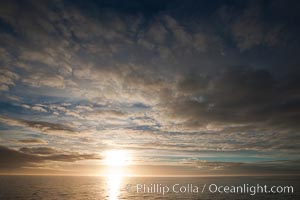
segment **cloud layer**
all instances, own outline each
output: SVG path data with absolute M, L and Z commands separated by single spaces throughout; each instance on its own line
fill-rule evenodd
M 34 163 L 60 162 L 94 159 L 106 149 L 122 148 L 132 150 L 136 156 L 135 164 L 190 166 L 186 160 L 194 160 L 193 168 L 199 169 L 204 165 L 211 169 L 223 166 L 248 166 L 250 162 L 261 171 L 262 162 L 283 160 L 284 164 L 298 162 L 299 158 L 300 79 L 299 62 L 298 13 L 299 3 L 291 1 L 284 6 L 280 0 L 264 4 L 259 2 L 194 2 L 170 1 L 135 4 L 129 1 L 119 6 L 111 2 L 90 2 L 80 1 L 72 2 L 60 0 L 55 2 L 19 1 L 1 1 L 0 22 L 0 126 L 1 152 L 2 168 L 21 167 Z M 50 152 L 54 149 L 63 149 L 63 152 Z

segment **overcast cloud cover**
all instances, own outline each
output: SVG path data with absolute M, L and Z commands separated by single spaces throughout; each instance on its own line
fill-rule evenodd
M 133 165 L 161 166 L 182 169 L 198 174 L 299 173 L 300 133 L 300 110 L 299 5 L 299 1 L 175 1 L 80 1 L 12 1 L 0 2 L 0 173 L 32 172 L 43 173 L 42 169 L 57 171 L 76 166 L 87 169 L 100 167 L 104 151 L 108 149 L 129 149 L 134 156 Z

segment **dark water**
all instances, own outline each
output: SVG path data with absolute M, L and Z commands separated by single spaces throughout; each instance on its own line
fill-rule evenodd
M 18 199 L 27 200 L 44 199 L 42 200 L 63 199 L 77 200 L 88 199 L 105 199 L 110 200 L 133 199 L 197 199 L 210 200 L 214 199 L 218 200 L 227 199 L 268 199 L 273 200 L 300 199 L 299 188 L 299 177 L 244 177 L 212 177 L 190 178 L 165 178 L 117 177 L 81 177 L 59 176 L 0 176 L 0 200 L 13 200 Z M 269 187 L 274 186 L 293 186 L 293 193 L 289 192 L 273 194 L 262 192 L 254 195 L 253 190 L 238 194 L 230 192 L 226 193 L 221 189 L 223 193 L 215 192 L 216 186 L 239 186 L 244 185 L 249 187 L 252 186 L 257 186 L 257 184 Z M 162 194 L 163 188 L 170 188 L 169 192 Z

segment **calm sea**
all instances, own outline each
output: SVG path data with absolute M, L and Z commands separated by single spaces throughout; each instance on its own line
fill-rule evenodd
M 19 199 L 26 200 L 39 200 L 68 199 L 72 200 L 97 199 L 103 200 L 140 199 L 193 199 L 209 200 L 236 199 L 249 199 L 276 200 L 280 199 L 284 200 L 293 199 L 297 200 L 300 199 L 299 188 L 299 177 L 284 177 L 280 176 L 276 177 L 212 177 L 190 178 L 158 178 L 126 177 L 82 177 L 60 176 L 0 176 L 0 200 L 15 200 Z M 293 186 L 293 193 L 286 193 L 274 194 L 261 192 L 257 194 L 256 188 L 258 183 L 260 187 L 266 185 L 268 188 L 272 186 L 280 186 L 278 190 L 282 191 L 284 186 Z M 238 194 L 231 192 L 233 187 L 238 187 L 245 189 L 244 194 Z M 167 192 L 167 187 L 170 190 Z M 228 188 L 224 189 L 226 185 Z M 219 188 L 220 192 L 217 191 Z

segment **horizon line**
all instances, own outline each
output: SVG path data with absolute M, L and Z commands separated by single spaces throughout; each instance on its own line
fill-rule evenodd
M 191 178 L 196 177 L 194 178 L 200 177 L 198 178 L 205 177 L 256 177 L 275 176 L 273 177 L 280 176 L 300 176 L 300 173 L 296 174 L 228 174 L 212 175 L 214 174 L 208 175 L 132 175 L 134 174 L 126 175 L 122 175 L 122 177 L 151 177 L 155 178 L 163 177 L 186 178 Z M 109 177 L 109 175 L 85 174 L 81 175 L 75 174 L 28 174 L 10 173 L 0 173 L 0 176 L 61 176 L 80 177 Z

